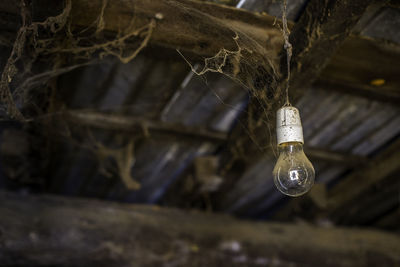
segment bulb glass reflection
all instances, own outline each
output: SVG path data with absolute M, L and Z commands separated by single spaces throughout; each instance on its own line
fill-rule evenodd
M 274 182 L 279 191 L 280 191 L 284 194 L 291 196 L 301 196 L 309 191 L 314 183 L 315 173 L 313 166 L 304 153 L 303 148 L 303 144 L 299 142 L 286 142 L 288 143 L 283 143 L 278 146 L 279 156 L 273 171 Z

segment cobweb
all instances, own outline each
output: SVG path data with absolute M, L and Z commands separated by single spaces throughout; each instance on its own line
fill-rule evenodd
M 116 57 L 123 63 L 127 63 L 133 60 L 152 40 L 154 33 L 158 28 L 158 20 L 164 19 L 162 14 L 156 14 L 152 17 L 148 17 L 146 23 L 136 24 L 136 12 L 146 13 L 146 10 L 132 10 L 131 21 L 128 27 L 113 32 L 107 29 L 107 11 L 110 4 L 109 0 L 103 0 L 96 19 L 85 25 L 76 25 L 72 15 L 73 4 L 70 0 L 66 0 L 62 12 L 55 16 L 49 17 L 40 22 L 32 21 L 32 17 L 26 1 L 22 0 L 21 5 L 22 25 L 18 31 L 11 53 L 2 72 L 0 84 L 0 113 L 3 119 L 13 119 L 23 121 L 31 121 L 38 117 L 49 116 L 59 111 L 52 103 L 52 99 L 57 90 L 54 82 L 57 77 L 80 67 L 91 64 L 97 64 L 107 57 Z M 174 7 L 181 14 L 187 14 L 199 21 L 204 21 L 204 28 L 214 25 L 219 29 L 223 29 L 223 34 L 228 35 L 231 42 L 220 48 L 215 55 L 205 58 L 202 62 L 202 67 L 196 71 L 192 64 L 193 60 L 183 51 L 179 47 L 175 47 L 195 73 L 202 76 L 210 72 L 220 73 L 235 81 L 248 91 L 254 105 L 250 112 L 256 107 L 256 115 L 248 113 L 245 127 L 250 137 L 256 136 L 254 128 L 267 127 L 269 130 L 270 117 L 275 111 L 276 103 L 284 104 L 284 90 L 278 85 L 282 77 L 279 70 L 279 60 L 273 47 L 254 39 L 242 31 L 242 29 L 227 21 L 186 5 L 184 1 L 168 0 L 168 4 Z M 112 156 L 119 158 L 114 152 L 98 144 L 101 157 Z M 127 168 L 121 166 L 122 172 L 129 176 Z M 124 157 L 128 157 L 126 151 L 121 150 Z M 132 162 L 132 159 L 124 159 L 125 162 Z M 203 24 L 195 26 L 201 28 Z M 185 35 L 185 31 L 178 34 Z M 41 99 L 37 100 L 38 94 Z M 199 62 L 198 57 L 195 61 Z
M 133 15 L 131 27 L 115 33 L 105 32 L 104 28 L 105 22 L 103 17 L 108 1 L 103 0 L 100 12 L 96 20 L 86 27 L 78 26 L 72 24 L 71 14 L 72 4 L 71 0 L 66 0 L 63 12 L 56 16 L 50 17 L 41 22 L 29 22 L 31 15 L 26 2 L 21 0 L 21 9 L 22 25 L 18 31 L 11 53 L 7 61 L 1 76 L 0 89 L 1 108 L 5 113 L 4 117 L 15 119 L 23 121 L 28 116 L 22 112 L 35 91 L 47 90 L 47 83 L 58 76 L 83 66 L 97 63 L 107 56 L 116 56 L 123 64 L 133 60 L 149 41 L 156 25 L 155 18 L 149 19 L 148 23 L 139 27 L 135 27 Z M 41 110 L 42 113 L 48 110 Z

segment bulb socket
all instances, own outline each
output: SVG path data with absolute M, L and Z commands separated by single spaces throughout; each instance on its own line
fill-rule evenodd
M 299 112 L 297 108 L 289 106 L 291 107 L 284 107 L 280 108 L 277 112 L 276 128 L 277 136 L 277 144 L 279 145 L 283 143 L 293 142 L 297 142 L 304 143 L 303 135 L 303 131 Z

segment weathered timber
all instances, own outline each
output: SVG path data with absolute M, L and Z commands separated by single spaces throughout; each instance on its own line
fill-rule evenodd
M 291 90 L 294 96 L 298 95 L 315 81 L 320 80 L 320 85 L 330 82 L 340 85 L 347 85 L 348 92 L 364 96 L 370 96 L 376 99 L 395 102 L 400 99 L 400 80 L 395 69 L 389 67 L 398 61 L 400 54 L 400 46 L 360 37 L 352 37 L 346 40 L 353 28 L 367 8 L 373 1 L 354 0 L 350 1 L 320 1 L 316 0 L 309 3 L 298 23 L 294 27 L 290 36 L 290 40 L 293 46 Z M 157 0 L 152 2 L 142 0 L 138 1 L 109 1 L 104 12 L 105 30 L 112 31 L 123 31 L 131 28 L 134 21 L 134 28 L 139 28 L 155 18 L 156 14 L 162 15 L 162 19 L 156 20 L 156 25 L 151 38 L 152 43 L 175 49 L 181 49 L 196 55 L 207 56 L 213 56 L 223 48 L 236 50 L 236 45 L 232 39 L 236 31 L 254 40 L 260 45 L 266 48 L 269 57 L 275 60 L 281 50 L 283 41 L 280 30 L 273 24 L 275 18 L 265 14 L 258 14 L 235 8 L 208 2 L 200 2 L 188 0 L 174 1 Z M 96 20 L 102 5 L 102 1 L 73 0 L 72 19 L 73 23 L 84 26 L 90 25 Z M 375 79 L 385 79 L 385 84 L 381 86 L 375 86 L 370 83 Z M 318 78 L 321 71 L 323 76 Z
M 153 131 L 163 133 L 189 137 L 192 138 L 196 138 L 200 140 L 206 140 L 223 143 L 227 137 L 225 133 L 210 131 L 204 128 L 190 127 L 184 125 L 146 119 L 140 117 L 136 117 L 110 114 L 98 112 L 82 111 L 70 111 L 65 114 L 65 118 L 70 122 L 82 125 L 111 130 L 123 131 L 127 132 L 132 131 L 141 131 L 145 133 L 148 131 Z
M 305 146 L 304 150 L 307 155 L 311 158 L 317 159 L 323 161 L 334 163 L 338 163 L 345 166 L 354 166 L 354 167 L 363 165 L 367 163 L 368 159 L 368 158 L 361 156 L 340 152 L 324 149 L 313 147 Z
M 374 2 L 373 0 L 328 0 L 324 1 L 314 0 L 310 0 L 298 23 L 296 23 L 290 35 L 290 42 L 292 43 L 293 49 L 291 84 L 292 91 L 308 87 L 317 79 L 318 75 L 324 68 L 328 64 L 334 53 L 343 43 L 350 34 L 353 28 L 366 10 L 370 4 Z
M 400 81 L 394 68 L 389 67 L 397 63 L 400 54 L 398 45 L 354 36 L 343 42 L 362 13 L 371 1 L 311 1 L 303 15 L 292 31 L 291 38 L 294 50 L 291 86 L 292 93 L 300 92 L 318 78 L 317 88 L 335 89 L 386 101 L 398 102 Z M 187 0 L 177 1 L 158 0 L 154 1 L 108 1 L 104 11 L 104 27 L 105 31 L 120 32 L 139 28 L 154 18 L 157 22 L 150 41 L 151 43 L 175 49 L 181 49 L 195 55 L 208 56 L 215 55 L 221 48 L 236 49 L 233 39 L 235 29 L 265 47 L 271 58 L 276 58 L 282 47 L 283 39 L 279 30 L 273 23 L 275 18 L 265 14 L 258 14 L 220 4 Z M 72 0 L 72 23 L 85 27 L 95 22 L 102 8 L 103 1 Z M 34 0 L 33 5 L 34 17 L 44 18 L 48 15 L 55 15 L 61 2 L 45 0 Z M 9 2 L 5 1 L 0 3 L 0 11 L 15 15 L 19 13 L 19 1 Z M 381 79 L 385 81 L 383 85 L 375 86 L 370 83 L 375 79 Z M 322 70 L 321 79 L 317 76 Z M 157 13 L 160 19 L 155 19 Z
M 376 158 L 370 161 L 367 166 L 360 169 L 352 173 L 348 177 L 344 177 L 342 181 L 333 187 L 330 191 L 328 197 L 328 212 L 332 218 L 337 214 L 345 214 L 349 207 L 351 207 L 352 202 L 363 193 L 373 186 L 377 184 L 382 180 L 399 169 L 400 167 L 399 163 L 400 155 L 400 141 L 397 141 L 388 148 Z
M 398 68 L 394 67 L 400 60 L 400 45 L 383 41 L 379 42 L 370 38 L 350 36 L 343 44 L 333 55 L 331 60 L 327 66 L 321 73 L 315 85 L 316 88 L 338 91 L 370 98 L 370 99 L 396 103 L 400 103 L 400 80 Z
M 354 198 L 346 207 L 346 209 L 341 209 L 336 212 L 332 220 L 342 225 L 369 225 L 374 222 L 385 216 L 387 213 L 400 207 L 399 199 L 400 185 L 400 181 L 395 171 L 392 175 L 378 182 L 365 191 Z
M 99 112 L 85 111 L 78 111 L 69 111 L 63 114 L 64 118 L 71 123 L 93 127 L 110 130 L 122 131 L 126 132 L 133 131 L 154 132 L 184 136 L 201 140 L 207 140 L 222 143 L 227 140 L 227 134 L 222 132 L 210 131 L 206 129 L 191 126 L 189 127 L 184 125 L 152 120 L 139 117 L 126 116 Z M 306 153 L 312 158 L 330 162 L 338 163 L 350 166 L 357 166 L 365 164 L 368 159 L 361 156 L 351 155 L 339 152 L 314 147 L 306 146 L 305 149 Z
M 146 24 L 153 19 L 157 21 L 151 38 L 152 42 L 175 49 L 186 50 L 198 55 L 213 55 L 223 48 L 237 50 L 234 39 L 236 32 L 241 32 L 273 51 L 278 52 L 282 44 L 281 34 L 278 28 L 273 26 L 274 18 L 270 16 L 253 13 L 231 7 L 220 5 L 214 3 L 185 0 L 175 1 L 157 0 L 149 1 L 145 0 L 127 1 L 120 0 L 116 1 L 108 1 L 104 11 L 104 29 L 111 31 L 123 31 L 132 29 L 132 22 L 136 29 Z M 102 7 L 103 0 L 88 1 L 84 0 L 72 0 L 72 20 L 74 24 L 85 26 L 90 25 L 97 19 Z
M 187 212 L 171 209 L 148 206 L 122 204 L 91 200 L 46 196 L 26 196 L 1 192 L 0 197 L 0 248 L 0 266 L 179 266 L 255 266 L 275 264 L 286 266 L 393 266 L 400 263 L 400 237 L 379 231 L 337 228 L 319 228 L 308 225 L 301 225 L 239 221 L 226 215 L 206 214 L 198 212 Z

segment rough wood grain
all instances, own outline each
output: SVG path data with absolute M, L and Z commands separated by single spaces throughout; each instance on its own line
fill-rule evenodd
M 383 41 L 379 41 L 364 37 L 350 36 L 343 44 L 333 55 L 331 60 L 327 66 L 322 72 L 316 83 L 315 87 L 330 90 L 334 90 L 351 94 L 367 97 L 374 100 L 379 100 L 387 102 L 400 103 L 400 78 L 398 68 L 394 67 L 400 60 L 400 45 Z
M 25 196 L 1 192 L 0 197 L 0 266 L 168 266 L 264 266 L 278 264 L 282 266 L 393 266 L 400 263 L 400 237 L 382 232 L 352 229 L 318 228 L 313 226 L 239 221 L 225 215 L 209 215 L 197 212 L 185 212 L 177 210 L 147 206 L 120 204 L 91 200 L 46 196 Z
M 317 88 L 326 89 L 333 88 L 355 94 L 393 102 L 400 98 L 399 87 L 400 81 L 395 68 L 389 67 L 397 63 L 400 54 L 398 45 L 354 36 L 343 42 L 350 33 L 354 25 L 372 1 L 310 1 L 300 20 L 294 27 L 291 34 L 291 41 L 293 45 L 292 93 L 300 92 L 314 81 L 319 80 Z M 156 24 L 150 43 L 174 49 L 180 49 L 197 56 L 213 56 L 222 48 L 237 49 L 233 39 L 236 30 L 266 48 L 271 58 L 277 59 L 282 48 L 283 40 L 281 33 L 274 23 L 274 17 L 266 14 L 259 14 L 219 4 L 202 1 L 184 0 L 174 1 L 170 0 L 136 1 L 120 0 L 116 1 L 106 1 L 104 12 L 104 30 L 114 32 L 122 32 L 138 28 L 155 18 Z M 72 0 L 73 7 L 71 16 L 73 24 L 86 27 L 95 23 L 102 8 L 103 0 Z M 34 15 L 39 20 L 59 12 L 62 1 L 36 0 L 32 3 Z M 4 1 L 0 3 L 0 11 L 19 16 L 19 1 L 10 2 Z M 384 85 L 379 86 L 370 84 L 375 79 L 385 79 Z M 318 75 L 322 70 L 322 75 L 318 79 Z
M 146 119 L 139 117 L 116 115 L 98 112 L 78 111 L 71 111 L 64 114 L 65 118 L 72 123 L 104 129 L 128 132 L 137 131 L 142 132 L 153 131 L 162 133 L 175 135 L 192 139 L 206 140 L 221 143 L 227 139 L 226 134 L 220 132 L 210 131 L 206 129 L 197 127 L 189 127 L 184 125 Z
M 399 163 L 400 153 L 400 142 L 399 140 L 394 143 L 375 159 L 371 160 L 366 167 L 357 170 L 346 177 L 339 183 L 337 184 L 330 190 L 328 198 L 328 209 L 330 214 L 338 213 L 342 214 L 346 214 L 346 207 L 349 207 L 354 200 L 364 192 L 391 174 L 396 172 L 400 167 Z
M 293 46 L 292 75 L 291 83 L 292 91 L 308 87 L 316 80 L 319 74 L 329 62 L 334 53 L 343 43 L 350 34 L 353 28 L 366 10 L 370 4 L 374 2 L 373 0 L 326 0 L 322 1 L 316 0 L 310 0 L 299 21 L 294 27 L 290 36 L 290 40 Z
M 133 1 L 120 0 L 116 1 L 108 1 L 104 13 L 105 30 L 114 31 L 124 31 L 132 27 L 132 22 L 136 28 L 147 23 L 152 19 L 156 19 L 156 25 L 151 41 L 175 49 L 186 50 L 198 55 L 215 55 L 221 48 L 236 49 L 233 39 L 236 30 L 244 33 L 277 54 L 282 44 L 281 34 L 278 28 L 273 26 L 274 18 L 270 16 L 253 13 L 230 7 L 207 2 L 201 2 L 189 0 L 174 1 L 170 0 L 137 0 Z M 89 1 L 85 0 L 73 0 L 72 13 L 73 24 L 86 26 L 96 21 L 102 6 L 102 0 Z

